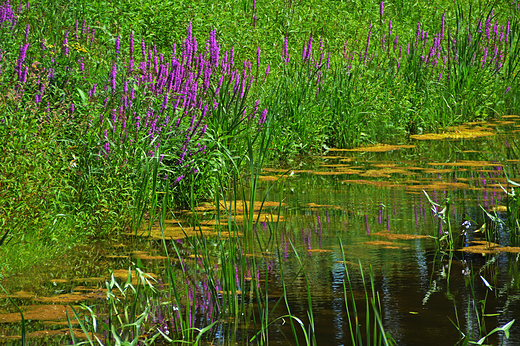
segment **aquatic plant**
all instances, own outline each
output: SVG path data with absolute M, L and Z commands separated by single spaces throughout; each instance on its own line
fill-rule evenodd
M 362 266 L 359 260 L 359 267 L 365 295 L 365 331 L 360 328 L 362 326 L 361 315 L 358 311 L 351 280 L 347 266 L 343 246 L 340 238 L 340 247 L 343 258 L 346 278 L 343 283 L 344 300 L 348 318 L 351 340 L 353 345 L 373 344 L 374 345 L 397 345 L 394 339 L 385 330 L 381 316 L 381 304 L 378 292 L 376 295 L 374 284 L 374 279 L 371 266 L 369 273 L 370 286 L 368 289 L 366 284 Z

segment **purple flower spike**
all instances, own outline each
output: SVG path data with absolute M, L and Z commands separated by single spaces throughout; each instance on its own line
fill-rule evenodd
M 380 6 L 380 20 L 383 21 L 383 1 L 381 1 Z
M 119 36 L 117 36 L 115 44 L 115 53 L 117 57 L 119 55 L 120 45 L 120 40 Z
M 363 59 L 363 62 L 365 62 L 367 57 L 370 41 L 371 35 L 371 31 L 372 25 L 370 25 L 369 32 L 368 34 L 366 47 Z
M 115 93 L 116 83 L 117 68 L 117 64 L 118 63 L 114 62 L 111 72 L 111 85 L 112 93 Z
M 260 118 L 258 123 L 260 127 L 262 127 L 266 120 L 267 112 L 267 108 L 265 108 L 261 114 Z
M 261 50 L 259 46 L 257 49 L 257 69 L 259 68 L 260 64 Z
M 69 51 L 68 46 L 68 29 L 65 33 L 63 44 L 63 47 L 65 56 L 67 56 Z
M 130 36 L 130 47 L 129 45 L 130 56 L 133 56 L 134 50 L 134 33 L 135 32 L 131 31 Z

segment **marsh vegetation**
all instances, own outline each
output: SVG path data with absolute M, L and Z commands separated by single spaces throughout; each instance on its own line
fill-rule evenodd
M 438 344 L 440 334 L 451 344 L 514 344 L 520 341 L 520 329 L 513 321 L 520 311 L 518 277 L 520 222 L 518 162 L 520 39 L 518 2 L 433 2 L 284 1 L 95 1 L 2 1 L 0 8 L 0 272 L 3 290 L 0 341 L 26 344 L 42 342 L 115 345 L 130 344 L 360 344 L 391 345 Z

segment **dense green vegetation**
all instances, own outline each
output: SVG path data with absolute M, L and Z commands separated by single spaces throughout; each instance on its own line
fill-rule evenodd
M 302 154 L 317 153 L 328 147 L 349 147 L 386 141 L 401 142 L 411 135 L 465 122 L 519 112 L 520 32 L 518 2 L 461 2 L 435 1 L 427 3 L 311 0 L 293 1 L 97 1 L 34 1 L 30 3 L 2 2 L 0 22 L 0 187 L 0 275 L 4 276 L 57 256 L 62 250 L 93 237 L 107 237 L 123 232 L 133 232 L 157 220 L 158 211 L 189 206 L 213 198 L 230 189 L 244 175 L 249 175 L 254 198 L 255 177 L 265 160 L 286 160 Z M 252 209 L 246 229 L 253 230 Z

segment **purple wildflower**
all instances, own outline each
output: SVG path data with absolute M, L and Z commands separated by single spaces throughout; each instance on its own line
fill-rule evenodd
M 261 50 L 259 46 L 257 49 L 257 69 L 259 68 L 260 64 Z
M 115 46 L 115 53 L 117 57 L 119 55 L 120 45 L 120 41 L 119 34 L 116 39 Z
M 371 31 L 372 25 L 370 25 L 369 32 L 368 34 L 366 47 L 364 55 L 363 62 L 367 61 L 366 60 L 366 59 L 368 52 L 370 41 L 371 35 Z
M 115 93 L 116 83 L 117 68 L 117 64 L 118 63 L 114 62 L 111 72 L 111 85 L 112 93 Z
M 63 48 L 65 56 L 67 56 L 69 51 L 68 46 L 68 29 L 65 33 L 63 44 Z
M 266 120 L 267 112 L 267 108 L 265 108 L 261 114 L 260 118 L 258 122 L 259 126 L 262 127 Z

